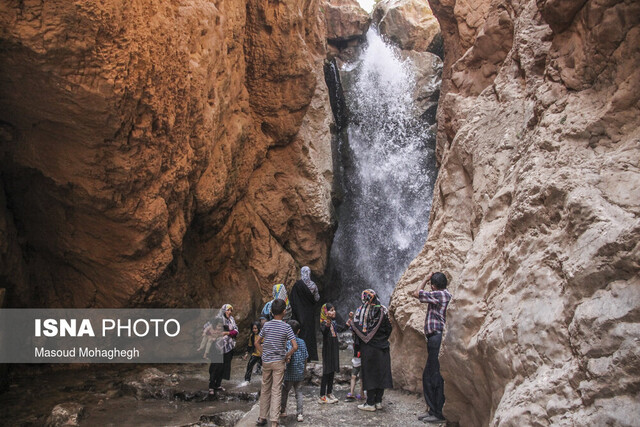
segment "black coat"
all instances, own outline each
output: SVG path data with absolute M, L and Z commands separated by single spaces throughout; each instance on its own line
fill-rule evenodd
M 335 338 L 332 334 L 330 326 L 323 324 L 320 326 L 323 336 L 322 362 L 323 368 L 323 375 L 340 371 L 339 352 L 339 342 L 337 333 L 346 330 L 348 327 L 339 325 L 334 321 L 332 321 L 336 334 Z
M 318 360 L 318 355 L 316 339 L 316 310 L 315 308 L 316 302 L 312 293 L 302 280 L 298 280 L 294 285 L 290 292 L 289 299 L 292 310 L 292 319 L 297 320 L 300 324 L 301 328 L 299 337 L 305 341 L 309 356 L 309 360 Z
M 392 327 L 387 315 L 383 315 L 382 323 L 374 335 L 368 343 L 358 339 L 360 345 L 361 357 L 361 373 L 364 390 L 393 388 L 391 369 L 389 337 L 391 333 Z

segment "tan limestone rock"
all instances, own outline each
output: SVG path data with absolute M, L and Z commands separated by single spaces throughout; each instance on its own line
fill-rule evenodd
M 321 9 L 324 15 L 326 24 L 326 33 L 327 41 L 331 44 L 338 44 L 348 42 L 354 39 L 361 39 L 366 33 L 371 22 L 370 16 L 359 4 L 356 0 L 324 0 Z
M 426 51 L 435 49 L 434 45 L 438 43 L 440 35 L 440 27 L 426 0 L 381 0 L 376 5 L 372 15 L 374 21 L 377 25 L 380 33 L 404 50 Z
M 421 373 L 427 355 L 422 330 L 426 308 L 408 295 L 430 271 L 442 270 L 449 278 L 454 299 L 447 314 L 447 328 L 440 358 L 446 393 L 445 417 L 464 425 L 634 425 L 640 408 L 637 397 L 640 377 L 638 373 L 640 238 L 640 198 L 634 189 L 640 185 L 640 97 L 638 71 L 640 64 L 640 4 L 622 1 L 609 6 L 588 0 L 567 24 L 544 20 L 556 12 L 538 10 L 548 4 L 532 1 L 522 2 L 477 2 L 473 13 L 484 10 L 469 33 L 460 30 L 459 22 L 469 22 L 469 4 L 431 1 L 432 8 L 442 23 L 446 54 L 439 115 L 438 154 L 441 166 L 435 188 L 428 241 L 396 286 L 391 305 L 393 318 L 392 359 L 395 384 L 416 391 L 421 389 Z

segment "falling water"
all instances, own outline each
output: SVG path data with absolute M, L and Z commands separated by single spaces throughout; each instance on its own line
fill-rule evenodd
M 340 290 L 330 298 L 336 301 L 340 312 L 344 313 L 358 305 L 361 290 L 372 287 L 380 296 L 383 304 L 388 304 L 393 288 L 403 272 L 422 247 L 427 237 L 428 222 L 436 170 L 434 147 L 435 138 L 429 127 L 416 113 L 413 98 L 416 79 L 406 61 L 401 60 L 392 47 L 386 45 L 374 31 L 370 30 L 367 36 L 367 45 L 356 64 L 343 69 L 346 95 L 350 115 L 346 141 L 340 141 L 340 158 L 342 163 L 337 170 L 342 187 L 343 201 L 338 210 L 338 227 L 331 250 L 328 274 L 331 288 Z

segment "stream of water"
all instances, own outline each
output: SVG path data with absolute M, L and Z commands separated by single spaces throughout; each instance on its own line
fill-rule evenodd
M 413 96 L 415 92 L 416 78 L 407 60 L 402 60 L 396 49 L 386 44 L 374 30 L 369 30 L 366 46 L 357 61 L 342 68 L 341 76 L 350 113 L 347 137 L 339 142 L 340 164 L 336 169 L 342 188 L 343 200 L 338 209 L 338 226 L 330 253 L 329 272 L 330 288 L 340 290 L 330 298 L 336 301 L 339 310 L 342 314 L 358 306 L 361 291 L 369 287 L 377 291 L 384 305 L 388 303 L 397 280 L 422 247 L 426 239 L 434 184 L 437 172 L 435 158 L 435 136 L 417 111 Z

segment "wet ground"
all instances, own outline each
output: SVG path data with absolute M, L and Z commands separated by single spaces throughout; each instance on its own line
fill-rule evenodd
M 44 426 L 51 418 L 52 410 L 58 405 L 71 402 L 83 409 L 78 414 L 78 426 L 223 426 L 248 426 L 255 425 L 259 410 L 257 402 L 261 381 L 260 375 L 254 375 L 249 385 L 243 385 L 246 362 L 236 356 L 232 362 L 232 376 L 230 381 L 222 381 L 226 391 L 212 398 L 207 394 L 208 380 L 208 365 L 89 365 L 82 367 L 25 365 L 13 367 L 10 390 L 0 395 L 0 426 Z M 345 402 L 349 376 L 347 367 L 336 379 L 344 382 L 335 385 L 334 393 L 341 401 L 335 404 L 318 404 L 320 365 L 310 365 L 308 371 L 313 373 L 308 384 L 303 387 L 305 423 L 296 422 L 295 397 L 292 391 L 289 397 L 288 407 L 289 417 L 281 419 L 282 425 L 343 426 L 405 426 L 426 425 L 417 420 L 417 415 L 424 411 L 424 403 L 420 396 L 397 390 L 387 390 L 383 401 L 384 409 L 373 413 L 357 410 L 358 402 Z M 350 352 L 341 351 L 343 365 L 350 361 Z
M 44 426 L 55 405 L 73 402 L 85 408 L 79 418 L 79 426 L 182 426 L 197 423 L 202 419 L 209 422 L 222 412 L 236 411 L 247 412 L 257 400 L 261 376 L 255 376 L 247 387 L 233 388 L 243 381 L 245 362 L 235 357 L 232 364 L 232 380 L 223 382 L 228 391 L 212 399 L 207 393 L 208 381 L 208 365 L 90 365 L 84 368 L 56 366 L 43 367 L 35 366 L 16 367 L 11 374 L 11 385 L 7 392 L 0 394 L 0 425 L 15 426 Z M 154 373 L 147 383 L 141 380 L 149 377 L 148 372 Z

